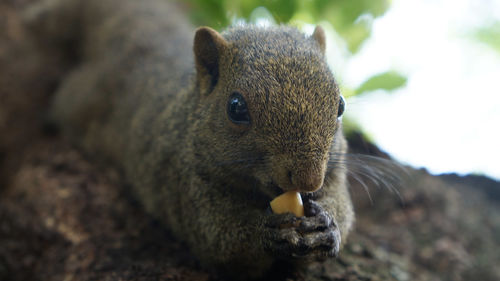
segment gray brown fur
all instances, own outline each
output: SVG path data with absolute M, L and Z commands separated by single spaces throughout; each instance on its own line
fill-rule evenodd
M 340 237 L 345 240 L 353 221 L 353 212 L 343 167 L 328 167 L 328 158 L 333 157 L 340 161 L 346 150 L 346 144 L 337 115 L 339 96 L 338 88 L 324 58 L 325 39 L 321 29 L 317 29 L 313 36 L 307 36 L 290 27 L 274 27 L 266 28 L 247 26 L 231 28 L 220 34 L 210 28 L 199 28 L 195 33 L 182 14 L 173 5 L 161 0 L 132 1 L 104 0 L 71 1 L 49 1 L 31 10 L 28 17 L 39 32 L 41 42 L 51 42 L 56 46 L 71 46 L 77 50 L 78 63 L 64 80 L 54 99 L 52 117 L 68 136 L 88 152 L 110 161 L 123 170 L 137 197 L 147 211 L 169 227 L 176 236 L 184 241 L 203 263 L 235 276 L 242 272 L 244 277 L 259 277 L 278 259 L 300 262 L 335 256 L 339 251 Z M 268 210 L 269 201 L 284 190 L 300 190 L 305 201 L 306 217 L 270 214 Z M 251 125 L 235 125 L 227 118 L 226 102 L 233 91 L 239 91 L 247 101 L 251 118 Z

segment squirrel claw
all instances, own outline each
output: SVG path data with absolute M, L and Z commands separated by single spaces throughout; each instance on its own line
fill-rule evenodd
M 268 243 L 268 247 L 271 252 L 280 258 L 289 259 L 321 260 L 323 260 L 329 257 L 336 257 L 339 251 L 341 238 L 338 229 L 329 229 L 323 232 L 310 233 L 305 236 L 301 235 L 292 228 L 287 228 L 279 231 L 274 238 Z
M 270 237 L 266 238 L 267 242 L 267 248 L 278 257 L 288 259 L 323 260 L 329 257 L 336 257 L 339 251 L 341 238 L 340 232 L 334 219 L 316 202 L 310 201 L 309 203 L 310 210 L 314 210 L 314 216 L 309 216 L 298 218 L 290 214 L 279 215 L 270 219 L 266 226 L 271 227 L 270 232 Z M 285 225 L 288 227 L 281 228 Z
M 309 200 L 305 202 L 306 217 L 300 222 L 298 230 L 303 233 L 306 233 L 316 231 L 323 231 L 327 229 L 332 227 L 337 228 L 337 225 L 334 219 L 317 203 L 313 201 Z
M 290 213 L 285 213 L 287 214 L 271 214 L 265 222 L 264 225 L 267 227 L 277 228 L 281 228 L 284 226 L 292 227 L 297 225 L 300 219 L 294 215 Z

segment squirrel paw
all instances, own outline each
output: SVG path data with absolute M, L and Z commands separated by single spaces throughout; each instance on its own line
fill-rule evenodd
M 298 218 L 292 214 L 270 215 L 265 225 L 266 229 L 266 248 L 278 257 L 288 259 L 324 260 L 329 257 L 336 257 L 339 251 L 341 238 L 340 232 L 334 219 L 320 205 L 313 201 L 309 200 L 305 202 L 305 208 L 306 216 Z

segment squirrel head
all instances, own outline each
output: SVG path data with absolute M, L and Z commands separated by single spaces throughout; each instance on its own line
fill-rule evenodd
M 195 32 L 194 51 L 197 74 L 197 105 L 192 115 L 193 129 L 197 137 L 193 145 L 198 172 L 210 177 L 215 177 L 232 186 L 247 183 L 251 186 L 258 186 L 265 193 L 273 197 L 277 186 L 284 191 L 292 190 L 311 192 L 320 189 L 324 180 L 330 151 L 336 136 L 341 137 L 339 115 L 343 109 L 343 101 L 340 97 L 338 87 L 324 57 L 325 47 L 324 31 L 318 26 L 310 37 L 291 27 L 265 27 L 246 26 L 232 28 L 221 34 L 208 27 L 201 27 Z

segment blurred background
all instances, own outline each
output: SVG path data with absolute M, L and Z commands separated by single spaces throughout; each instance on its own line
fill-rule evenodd
M 433 173 L 450 173 L 487 175 L 500 181 L 500 165 L 496 163 L 500 158 L 500 1 L 494 0 L 314 0 L 241 0 L 237 1 L 221 0 L 189 0 L 185 2 L 195 23 L 211 26 L 220 30 L 233 24 L 250 23 L 261 25 L 288 24 L 296 26 L 307 33 L 311 33 L 316 25 L 321 25 L 327 33 L 327 58 L 347 100 L 347 110 L 344 119 L 346 134 L 355 129 L 359 129 L 371 140 L 399 161 L 417 167 L 424 167 Z
M 500 179 L 499 159 L 500 85 L 500 1 L 493 0 L 170 0 L 182 3 L 196 25 L 208 25 L 220 30 L 233 24 L 250 23 L 265 25 L 287 23 L 311 34 L 317 24 L 327 31 L 327 58 L 348 103 L 343 120 L 352 147 L 374 156 L 384 156 L 358 136 L 358 130 L 398 160 L 416 167 L 424 167 L 433 173 L 471 173 Z M 0 0 L 0 280 L 97 280 L 113 278 L 123 280 L 219 280 L 203 270 L 182 244 L 172 238 L 164 227 L 150 216 L 132 199 L 120 173 L 110 166 L 100 165 L 46 127 L 42 128 L 52 95 L 67 72 L 60 55 L 30 43 L 31 34 L 23 27 L 21 12 L 27 7 L 42 0 Z M 358 182 L 354 172 L 350 180 L 350 190 L 356 212 L 356 223 L 337 262 L 333 260 L 309 267 L 308 280 L 454 280 L 500 280 L 500 183 L 480 176 L 458 177 L 454 175 L 432 176 L 422 170 L 406 169 L 409 178 L 393 165 L 381 170 L 381 182 L 367 180 Z M 289 277 L 281 280 L 306 280 Z

